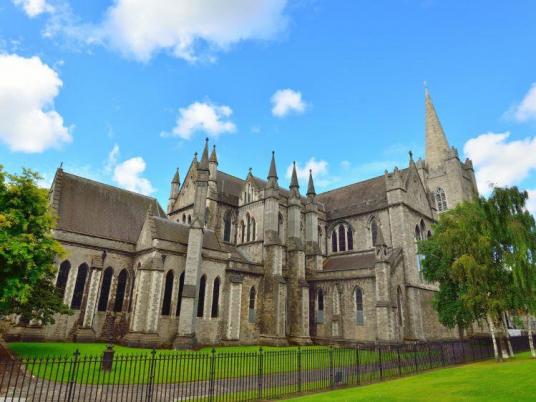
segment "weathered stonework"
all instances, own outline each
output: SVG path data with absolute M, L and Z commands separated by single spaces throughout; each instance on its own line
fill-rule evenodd
M 317 195 L 310 175 L 305 198 L 300 194 L 296 171 L 292 174 L 290 190 L 279 188 L 274 154 L 266 181 L 249 171 L 244 181 L 219 170 L 215 148 L 209 157 L 207 143 L 200 161 L 195 157 L 181 185 L 178 170 L 173 178 L 166 212 L 151 198 L 95 182 L 58 170 L 51 188 L 50 203 L 60 217 L 54 235 L 63 245 L 67 253 L 65 260 L 70 267 L 63 275 L 65 304 L 81 304 L 72 316 L 58 316 L 53 326 L 18 326 L 11 335 L 13 339 L 91 340 L 116 341 L 139 346 L 192 347 L 202 344 L 289 344 L 326 343 L 343 341 L 378 342 L 455 337 L 458 331 L 443 328 L 431 306 L 436 285 L 424 282 L 420 275 L 416 241 L 431 235 L 432 225 L 446 205 L 437 205 L 435 194 L 441 189 L 448 209 L 478 194 L 471 161 L 459 162 L 457 151 L 449 146 L 428 93 L 426 99 L 426 159 L 414 162 L 411 155 L 407 168 L 394 170 L 381 176 Z M 86 281 L 76 281 L 84 265 L 88 268 Z M 474 332 L 483 330 L 475 324 Z

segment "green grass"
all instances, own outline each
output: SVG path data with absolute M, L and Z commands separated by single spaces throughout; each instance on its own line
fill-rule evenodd
M 100 367 L 102 352 L 106 349 L 106 344 L 66 343 L 10 343 L 9 346 L 20 358 L 25 359 L 26 368 L 37 377 L 66 383 L 73 376 L 77 383 L 130 384 L 147 383 L 151 375 L 151 350 L 118 346 L 114 346 L 115 352 L 113 370 L 109 372 L 103 372 Z M 197 352 L 187 351 L 157 350 L 154 374 L 155 383 L 171 383 L 210 379 L 211 353 L 212 348 L 204 348 Z M 330 363 L 330 349 L 322 346 L 302 347 L 299 352 L 297 347 L 263 347 L 263 362 L 262 369 L 265 374 L 298 371 L 298 354 L 300 355 L 301 367 L 303 371 L 329 367 Z M 214 370 L 216 379 L 224 378 L 254 376 L 258 374 L 259 364 L 259 346 L 242 346 L 240 347 L 216 347 Z M 335 367 L 355 364 L 355 349 L 334 349 L 333 358 Z M 363 363 L 376 361 L 377 357 L 373 352 L 361 351 L 359 360 Z M 81 353 L 79 366 L 75 369 L 71 364 L 73 353 L 77 348 Z
M 300 402 L 319 401 L 423 401 L 536 401 L 536 360 L 530 358 L 529 353 L 523 353 L 503 363 L 497 363 L 493 360 L 444 369 L 436 370 L 417 375 L 356 388 L 351 388 L 330 392 L 311 395 L 293 399 Z

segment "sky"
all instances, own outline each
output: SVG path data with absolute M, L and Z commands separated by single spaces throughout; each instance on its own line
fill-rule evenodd
M 0 162 L 8 172 L 19 172 L 25 166 L 42 174 L 41 184 L 49 186 L 60 163 L 69 172 L 156 197 L 165 206 L 176 167 L 184 177 L 196 151 L 201 153 L 205 137 L 218 149 L 219 169 L 244 179 L 250 167 L 257 176 L 266 177 L 272 149 L 275 153 L 281 186 L 288 186 L 291 164 L 295 160 L 303 191 L 309 169 L 313 171 L 317 191 L 324 191 L 382 174 L 384 170 L 407 166 L 409 149 L 417 157 L 424 157 L 424 81 L 428 87 L 451 146 L 458 148 L 461 159 L 472 158 L 480 191 L 487 194 L 491 185 L 517 186 L 530 192 L 529 209 L 536 211 L 536 1 L 490 1 L 388 0 L 366 1 L 329 0 L 93 0 L 0 0 Z

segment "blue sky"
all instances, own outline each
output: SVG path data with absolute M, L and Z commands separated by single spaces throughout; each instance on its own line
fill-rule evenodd
M 502 185 L 519 185 L 536 198 L 536 56 L 536 2 L 443 1 L 249 0 L 148 1 L 0 0 L 0 162 L 10 172 L 27 166 L 41 172 L 48 184 L 61 161 L 67 171 L 156 196 L 164 206 L 169 194 L 169 183 L 177 166 L 184 176 L 195 151 L 201 151 L 206 135 L 217 146 L 220 169 L 244 178 L 250 166 L 257 176 L 266 176 L 272 148 L 276 151 L 280 182 L 287 185 L 286 169 L 295 159 L 303 178 L 312 166 L 320 192 L 379 174 L 407 164 L 409 149 L 418 157 L 424 154 L 424 107 L 423 80 L 427 83 L 451 145 L 457 146 L 461 157 L 470 156 L 474 161 L 481 191 L 489 181 Z

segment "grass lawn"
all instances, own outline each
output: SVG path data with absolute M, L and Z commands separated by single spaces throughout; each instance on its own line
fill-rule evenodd
M 523 353 L 510 360 L 503 363 L 497 363 L 493 360 L 461 366 L 436 370 L 414 376 L 356 388 L 351 388 L 330 392 L 311 395 L 293 399 L 293 401 L 396 401 L 536 401 L 536 360 L 532 359 L 528 353 Z
M 72 375 L 78 383 L 94 384 L 99 383 L 147 383 L 151 375 L 151 349 L 130 348 L 121 346 L 114 346 L 115 352 L 113 370 L 105 373 L 101 369 L 101 356 L 107 345 L 100 343 L 9 343 L 9 348 L 25 361 L 26 368 L 35 376 L 61 382 L 68 382 Z M 156 352 L 154 375 L 156 383 L 171 383 L 210 379 L 211 353 L 212 348 L 208 347 L 196 352 L 188 351 L 160 350 Z M 330 363 L 330 347 L 312 346 L 299 349 L 295 347 L 263 347 L 262 368 L 265 374 L 282 372 L 297 371 L 299 363 L 303 371 L 329 367 Z M 214 362 L 215 378 L 244 377 L 257 375 L 260 361 L 259 346 L 242 346 L 238 347 L 217 347 Z M 351 366 L 355 360 L 355 349 L 333 349 L 333 366 Z M 360 361 L 364 363 L 377 361 L 374 352 L 360 351 Z M 80 361 L 77 368 L 72 368 L 72 355 L 77 348 L 81 352 Z

